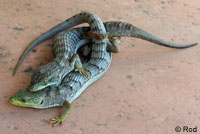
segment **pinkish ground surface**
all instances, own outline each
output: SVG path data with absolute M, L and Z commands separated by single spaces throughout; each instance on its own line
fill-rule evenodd
M 174 129 L 177 126 L 197 127 L 198 133 L 200 133 L 200 74 L 200 46 L 182 50 L 172 49 L 159 46 L 142 40 L 130 38 L 123 38 L 120 54 L 114 54 L 112 64 L 108 72 L 99 80 L 85 91 L 77 100 L 73 102 L 73 109 L 63 125 L 55 128 L 48 124 L 49 119 L 59 115 L 63 109 L 61 108 L 54 108 L 41 110 L 12 106 L 8 101 L 10 96 L 20 89 L 28 86 L 30 81 L 30 76 L 23 71 L 30 66 L 35 68 L 42 64 L 48 63 L 52 58 L 51 49 L 48 44 L 51 44 L 51 40 L 46 42 L 36 48 L 36 52 L 31 52 L 20 68 L 15 77 L 12 77 L 12 71 L 19 57 L 30 42 L 42 33 L 69 17 L 82 11 L 89 11 L 95 13 L 104 21 L 123 21 L 128 22 L 168 41 L 181 44 L 199 42 L 200 40 L 200 0 L 183 0 L 179 1 L 171 0 L 164 1 L 158 0 L 122 0 L 72 0 L 74 1 L 61 0 L 57 1 L 53 0 L 31 0 L 27 1 L 21 0 L 1 0 L 0 7 L 0 28 L 1 30 L 0 51 L 0 129 L 1 133 L 10 134 L 78 134 L 169 134 L 176 133 Z

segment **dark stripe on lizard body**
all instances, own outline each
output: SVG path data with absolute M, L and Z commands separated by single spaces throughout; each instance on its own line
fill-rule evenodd
M 59 54 L 58 59 L 56 55 L 55 60 L 59 61 L 60 59 L 61 63 L 56 65 L 56 69 L 52 68 L 52 64 L 55 64 L 54 60 L 50 63 L 49 63 L 51 66 L 47 65 L 45 65 L 39 68 L 34 72 L 31 80 L 31 84 L 29 90 L 32 91 L 37 91 L 42 89 L 46 87 L 47 86 L 53 85 L 58 86 L 62 79 L 67 73 L 74 69 L 74 63 L 70 63 L 70 59 L 74 57 L 69 57 L 70 55 L 75 53 L 75 51 L 71 51 L 67 54 L 63 53 L 64 52 L 69 52 L 70 48 L 69 46 L 68 39 L 66 39 L 65 47 L 63 47 L 63 44 L 58 41 L 56 42 L 57 47 L 52 47 L 56 49 L 54 52 L 55 55 Z M 95 15 L 91 13 L 87 12 L 82 12 L 68 19 L 64 22 L 58 25 L 65 27 L 65 29 L 72 27 L 85 22 L 89 23 L 90 27 L 91 30 L 100 34 L 106 34 L 106 31 L 104 26 L 100 19 Z M 93 39 L 93 44 L 92 50 L 101 50 L 106 51 L 106 46 L 107 39 L 99 40 Z M 80 73 L 82 73 L 87 76 L 88 75 L 84 72 L 86 71 L 82 69 L 82 66 L 78 68 L 77 66 L 80 65 L 80 61 L 78 65 L 75 62 L 76 67 Z M 68 34 L 70 40 L 71 38 L 70 42 L 75 44 L 74 38 Z M 94 60 L 90 61 L 95 63 L 92 63 L 98 65 L 100 64 L 98 60 L 98 59 Z M 93 53 L 91 55 L 91 60 L 97 54 Z M 21 58 L 16 67 L 16 69 L 21 62 Z M 66 48 L 66 51 L 63 51 L 64 48 Z M 63 57 L 59 56 L 63 54 Z M 29 49 L 25 50 L 28 51 Z M 66 66 L 63 65 L 67 64 L 66 65 Z M 55 28 L 56 29 L 57 25 Z M 43 78 L 38 78 L 41 77 Z
M 104 74 L 107 70 L 111 62 L 111 53 L 106 52 L 104 48 L 104 47 L 99 46 L 102 44 L 100 42 L 99 45 L 97 40 L 96 42 L 97 44 L 92 46 L 96 46 L 95 48 L 93 47 L 93 53 L 99 52 L 101 53 L 97 55 L 93 54 L 92 56 L 93 58 L 88 62 L 83 65 L 86 66 L 91 69 L 85 71 L 91 76 L 87 78 L 82 75 L 78 73 L 73 71 L 68 74 L 63 80 L 64 81 L 60 84 L 58 88 L 54 87 L 48 87 L 40 91 L 36 92 L 29 92 L 25 89 L 20 90 L 19 92 L 12 97 L 11 96 L 10 102 L 13 104 L 21 106 L 37 108 L 46 108 L 58 106 L 63 106 L 65 102 L 69 102 L 70 103 L 74 101 L 87 87 L 88 86 L 94 82 Z M 119 23 L 117 23 L 113 25 L 112 29 L 116 30 L 114 33 L 110 32 L 114 36 L 119 36 L 119 35 L 123 36 L 123 34 L 127 34 L 128 35 L 130 33 L 121 33 L 121 31 L 119 28 Z M 63 114 L 61 122 L 63 121 L 67 114 L 66 115 L 67 109 Z M 61 118 L 57 118 L 53 121 L 57 121 L 56 122 Z M 98 63 L 95 62 L 96 59 L 98 59 Z M 124 27 L 130 29 L 129 26 Z M 100 65 L 105 65 L 106 64 L 106 66 L 102 66 Z M 103 63 L 103 61 L 106 62 L 106 63 Z M 100 57 L 103 56 L 105 57 Z
M 104 23 L 105 27 L 108 32 L 108 36 L 112 36 L 129 37 L 133 37 L 142 39 L 162 46 L 174 48 L 180 48 L 178 49 L 185 48 L 186 48 L 194 46 L 198 44 L 199 43 L 195 43 L 186 45 L 180 45 L 167 42 L 151 34 L 146 32 L 143 30 L 136 27 L 131 24 L 125 22 L 111 21 L 110 22 L 106 22 Z
M 107 31 L 108 31 L 108 35 L 112 36 L 116 36 L 133 37 L 140 38 L 163 46 L 175 48 L 184 48 L 191 47 L 195 45 L 197 45 L 197 43 L 186 45 L 179 45 L 167 42 L 158 38 L 157 37 L 146 32 L 136 27 L 131 24 L 125 22 L 111 21 L 109 22 L 105 22 L 104 25 Z M 64 21 L 51 29 L 37 38 L 38 39 L 34 40 L 24 52 L 19 59 L 17 64 L 13 72 L 13 76 L 15 74 L 18 68 L 24 59 L 25 56 L 36 46 L 40 43 L 50 38 L 60 32 L 64 30 L 73 25 L 71 24 L 68 26 L 66 23 L 66 21 Z M 76 24 L 80 23 L 80 19 Z M 76 16 L 75 16 L 71 18 L 76 18 Z M 96 28 L 93 29 L 96 31 Z M 92 22 L 91 19 L 90 22 Z
M 79 47 L 80 48 L 83 44 L 84 43 L 80 44 L 79 42 L 82 38 L 82 34 L 89 31 L 88 28 L 78 28 L 67 30 L 55 36 L 53 46 L 53 50 L 55 57 L 51 62 L 36 69 L 33 74 L 31 80 L 31 84 L 29 88 L 30 91 L 36 91 L 52 85 L 57 86 L 62 80 L 65 75 L 76 67 L 82 68 L 81 62 L 77 55 L 74 56 L 74 55 Z
M 100 41 L 98 40 L 93 40 L 92 42 L 94 43 L 92 47 L 92 55 L 90 59 L 87 63 L 83 64 L 89 69 L 86 71 L 89 75 L 90 73 L 89 77 L 86 77 L 76 72 L 70 72 L 64 79 L 58 89 L 55 87 L 47 87 L 40 91 L 34 92 L 29 92 L 26 90 L 22 90 L 11 98 L 10 101 L 13 104 L 27 107 L 40 108 L 45 108 L 64 105 L 64 102 L 70 105 L 69 103 L 70 103 L 74 100 L 91 84 L 101 77 L 108 69 L 110 65 L 111 61 L 111 52 L 107 52 L 107 43 L 109 43 L 108 39 L 104 39 Z M 68 112 L 66 109 L 65 112 L 58 118 L 52 119 L 53 123 L 57 124 L 62 122 L 66 116 Z M 97 26 L 98 31 L 103 31 L 99 33 L 101 34 L 105 34 L 105 29 L 102 22 L 101 21 L 98 17 L 94 17 L 94 19 L 100 23 L 98 28 Z M 99 51 L 98 56 L 96 56 L 95 52 Z M 118 44 L 112 44 L 117 48 Z M 22 97 L 23 99 L 22 103 L 20 102 Z M 59 89 L 59 93 L 56 93 L 58 92 Z M 93 29 L 92 26 L 91 29 Z

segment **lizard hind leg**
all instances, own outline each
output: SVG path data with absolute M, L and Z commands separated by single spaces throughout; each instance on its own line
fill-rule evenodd
M 61 116 L 57 117 L 51 119 L 50 122 L 51 123 L 53 124 L 53 127 L 58 126 L 56 125 L 62 124 L 65 119 L 70 112 L 72 108 L 71 103 L 69 103 L 66 99 L 64 106 L 65 104 L 66 109 L 65 110 L 62 114 Z
M 83 38 L 92 39 L 102 40 L 106 38 L 110 39 L 109 40 L 107 47 L 107 51 L 109 52 L 118 53 L 120 49 L 119 44 L 120 46 L 120 41 L 121 37 L 119 36 L 114 36 L 116 37 L 112 36 L 108 36 L 110 35 L 108 33 L 104 35 L 93 31 L 88 31 L 90 32 L 87 32 L 83 34 Z
M 115 37 L 109 36 L 108 40 L 109 39 L 107 46 L 107 50 L 108 52 L 117 53 L 120 51 L 120 43 L 121 39 L 120 41 L 121 38 L 119 37 Z

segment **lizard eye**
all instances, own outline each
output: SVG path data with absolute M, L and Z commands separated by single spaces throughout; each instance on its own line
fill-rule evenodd
M 44 84 L 45 84 L 48 82 L 46 81 L 41 82 Z
M 20 100 L 24 103 L 27 101 L 24 99 Z

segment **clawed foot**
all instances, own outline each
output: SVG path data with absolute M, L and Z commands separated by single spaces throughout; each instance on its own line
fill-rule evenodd
M 109 41 L 113 44 L 115 44 L 116 41 L 120 42 L 118 41 L 122 42 L 120 39 L 122 38 L 119 36 L 108 36 Z M 120 43 L 119 42 L 119 44 L 120 44 Z
M 50 121 L 51 124 L 53 124 L 53 127 L 58 126 L 56 125 L 62 124 L 63 120 L 61 117 L 54 117 L 56 118 L 52 118 Z
M 88 75 L 86 71 L 87 70 L 89 69 L 85 67 L 82 68 L 79 68 L 75 69 L 75 72 L 80 72 L 78 73 L 85 75 L 83 76 L 88 77 Z

